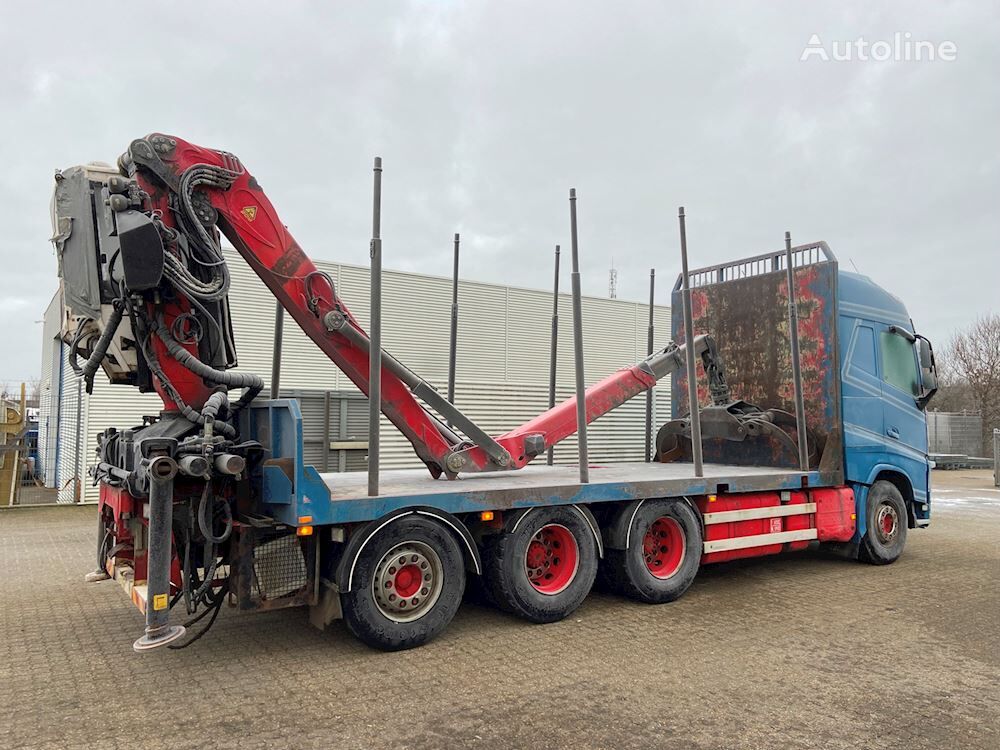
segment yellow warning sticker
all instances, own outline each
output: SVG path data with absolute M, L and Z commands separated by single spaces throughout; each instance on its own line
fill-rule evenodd
M 248 222 L 252 222 L 255 220 L 257 212 L 257 207 L 252 205 L 243 208 L 241 211 L 242 214 Z
M 169 608 L 168 607 L 168 594 L 158 594 L 153 597 L 153 609 L 157 611 Z

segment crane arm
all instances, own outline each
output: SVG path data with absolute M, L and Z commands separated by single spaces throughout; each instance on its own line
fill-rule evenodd
M 234 155 L 201 147 L 176 137 L 154 134 L 132 142 L 119 164 L 148 196 L 149 209 L 159 214 L 168 229 L 178 229 L 189 238 L 204 234 L 216 225 L 301 328 L 366 396 L 369 384 L 368 337 L 337 293 L 332 279 L 313 264 L 285 226 L 258 182 Z M 417 454 L 436 476 L 445 470 L 447 457 L 463 440 L 421 405 L 404 381 L 388 367 L 382 367 L 382 412 L 411 441 Z M 197 409 L 205 395 L 190 389 L 179 394 Z M 330 329 L 328 315 L 339 318 L 341 326 Z M 170 353 L 161 353 L 160 360 L 165 366 Z
M 367 395 L 369 387 L 369 337 L 338 294 L 333 279 L 314 265 L 287 229 L 257 180 L 232 153 L 201 147 L 173 136 L 156 133 L 133 141 L 119 160 L 120 176 L 107 176 L 104 187 L 120 247 L 112 254 L 102 245 L 100 256 L 112 255 L 106 274 L 112 280 L 113 311 L 102 326 L 94 324 L 90 337 L 101 334 L 83 371 L 91 376 L 103 357 L 118 325 L 129 326 L 167 410 L 179 411 L 192 421 L 211 420 L 224 405 L 213 393 L 235 387 L 247 388 L 242 401 L 249 401 L 262 387 L 259 377 L 226 372 L 237 363 L 228 318 L 229 274 L 218 237 L 224 235 L 311 340 Z M 498 438 L 490 436 L 417 375 L 384 351 L 382 358 L 382 412 L 407 439 L 434 476 L 456 477 L 458 473 L 517 469 L 577 430 L 575 397 L 564 402 Z M 589 388 L 586 395 L 586 420 L 590 422 L 650 387 L 683 364 L 683 348 L 672 345 L 637 364 L 622 369 Z M 706 337 L 698 337 L 698 355 L 714 351 Z

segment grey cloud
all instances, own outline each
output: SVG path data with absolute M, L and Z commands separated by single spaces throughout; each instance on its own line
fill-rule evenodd
M 784 229 L 798 240 L 826 239 L 840 256 L 904 298 L 919 328 L 942 343 L 954 328 L 997 305 L 1000 96 L 995 80 L 1000 15 L 995 4 L 937 3 L 746 4 L 518 3 L 173 3 L 169 12 L 141 12 L 95 3 L 49 3 L 8 7 L 0 34 L 3 240 L 0 247 L 4 355 L 0 381 L 36 376 L 40 364 L 39 318 L 56 285 L 47 214 L 52 168 L 98 159 L 112 162 L 132 138 L 157 129 L 238 154 L 258 177 L 305 250 L 319 259 L 366 262 L 371 156 L 385 158 L 383 235 L 387 267 L 448 274 L 451 234 L 463 232 L 463 276 L 527 286 L 547 286 L 551 247 L 568 241 L 568 187 L 578 188 L 585 292 L 604 295 L 611 256 L 619 269 L 619 296 L 642 300 L 649 267 L 657 267 L 663 302 L 677 268 L 676 207 L 686 205 L 693 265 L 707 264 L 780 246 Z M 825 39 L 889 39 L 895 31 L 957 43 L 958 59 L 950 63 L 799 62 L 799 55 L 813 32 Z

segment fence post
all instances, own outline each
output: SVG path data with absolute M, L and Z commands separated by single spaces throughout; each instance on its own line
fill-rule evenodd
M 994 467 L 994 480 L 995 486 L 1000 487 L 1000 429 L 993 429 L 993 445 Z

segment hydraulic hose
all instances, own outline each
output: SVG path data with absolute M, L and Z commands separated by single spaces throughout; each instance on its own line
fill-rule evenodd
M 92 393 L 94 376 L 101 362 L 105 356 L 123 317 L 123 306 L 116 301 L 108 321 L 91 354 L 82 369 L 82 376 L 85 382 L 87 395 Z
M 148 338 L 139 341 L 150 369 L 159 380 L 176 404 L 178 409 L 187 420 L 196 425 L 202 425 L 206 423 L 207 419 L 194 409 L 184 402 L 181 396 L 173 386 L 160 366 L 154 350 L 148 343 Z M 232 438 L 237 435 L 236 428 L 223 421 L 215 423 L 214 430 L 228 437 Z
M 204 363 L 185 349 L 172 335 L 170 331 L 164 323 L 162 317 L 158 317 L 156 323 L 156 332 L 170 354 L 183 366 L 203 379 L 233 388 L 242 388 L 246 389 L 241 397 L 236 403 L 234 411 L 238 411 L 252 401 L 263 389 L 263 380 L 255 374 L 251 373 L 228 372 L 216 369 Z
M 228 394 L 223 391 L 217 391 L 208 398 L 202 408 L 201 415 L 206 419 L 216 420 L 219 412 L 223 407 L 228 407 L 229 403 Z
M 70 367 L 76 374 L 84 379 L 86 386 L 86 393 L 91 394 L 93 386 L 93 378 L 101 362 L 106 354 L 114 335 L 122 320 L 124 311 L 123 306 L 116 300 L 107 324 L 83 367 L 78 364 L 77 348 L 83 339 L 86 326 L 93 322 L 93 318 L 87 318 L 79 322 L 70 349 L 68 358 Z
M 81 375 L 83 371 L 82 368 L 78 363 L 77 349 L 83 338 L 83 334 L 86 327 L 89 323 L 93 322 L 93 318 L 86 318 L 78 322 L 77 326 L 68 354 L 68 363 L 76 375 Z
M 231 534 L 233 527 L 233 519 L 231 509 L 228 502 L 221 503 L 225 510 L 226 528 L 220 536 L 214 536 L 212 518 L 206 514 L 211 499 L 214 507 L 214 498 L 211 494 L 210 489 L 211 483 L 207 481 L 201 497 L 197 517 L 199 528 L 207 541 L 216 544 L 224 543 Z

